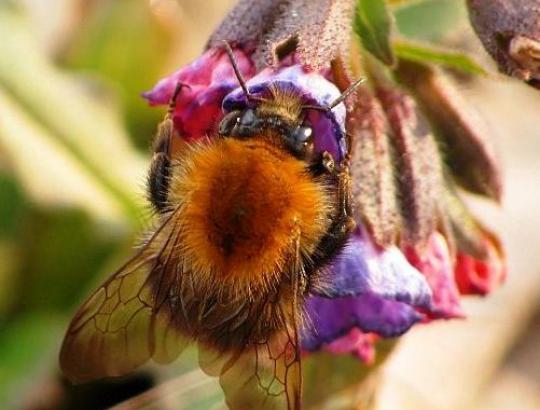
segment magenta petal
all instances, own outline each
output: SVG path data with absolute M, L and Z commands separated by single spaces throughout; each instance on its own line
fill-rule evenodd
M 433 293 L 433 305 L 429 312 L 429 316 L 433 318 L 460 318 L 465 316 L 460 304 L 459 293 L 454 278 L 454 270 L 446 240 L 440 233 L 436 232 L 429 238 L 427 246 L 421 254 L 413 249 L 408 249 L 406 253 L 408 259 L 426 278 Z
M 375 343 L 378 337 L 372 333 L 365 333 L 357 328 L 353 328 L 349 333 L 324 346 L 323 349 L 328 352 L 337 355 L 350 354 L 354 355 L 367 364 L 372 364 L 375 359 Z
M 213 134 L 223 115 L 221 105 L 224 97 L 238 86 L 238 81 L 235 75 L 229 57 L 222 49 L 210 49 L 192 63 L 183 67 L 171 75 L 163 79 L 150 91 L 143 94 L 151 105 L 167 104 L 178 83 L 184 85 L 177 99 L 173 118 L 176 128 L 181 136 L 188 141 L 196 140 Z M 239 49 L 234 49 L 234 55 L 242 75 L 246 78 L 250 78 L 254 73 L 254 67 L 248 55 Z

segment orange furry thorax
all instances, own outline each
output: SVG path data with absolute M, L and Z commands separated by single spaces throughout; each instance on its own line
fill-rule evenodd
M 185 151 L 179 163 L 174 167 L 169 194 L 169 201 L 173 207 L 179 206 L 178 221 L 182 224 L 181 251 L 184 262 L 199 279 L 205 281 L 229 281 L 255 288 L 279 283 L 283 273 L 293 261 L 297 242 L 300 246 L 300 253 L 305 256 L 312 253 L 328 226 L 328 201 L 325 187 L 309 174 L 304 163 L 261 137 L 243 141 L 226 137 Z

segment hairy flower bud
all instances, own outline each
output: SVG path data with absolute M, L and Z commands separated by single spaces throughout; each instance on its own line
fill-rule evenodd
M 492 132 L 488 125 L 479 114 L 460 94 L 458 89 L 441 71 L 426 65 L 410 62 L 400 61 L 398 72 L 400 80 L 408 86 L 417 99 L 434 128 L 437 137 L 441 140 L 448 165 L 454 176 L 461 186 L 470 191 L 500 201 L 502 194 L 502 177 L 498 159 L 491 137 Z
M 369 90 L 363 88 L 358 91 L 354 100 L 354 110 L 350 113 L 347 124 L 351 143 L 351 173 L 353 177 L 353 188 L 355 218 L 359 221 L 363 221 L 378 245 L 385 246 L 394 243 L 397 236 L 399 223 L 397 197 L 392 161 L 392 155 L 389 142 L 390 132 L 389 126 L 380 103 Z
M 385 85 L 378 88 L 377 94 L 385 111 L 393 133 L 392 143 L 395 152 L 396 172 L 399 183 L 399 194 L 404 230 L 404 238 L 407 243 L 415 245 L 424 245 L 437 226 L 439 211 L 437 203 L 442 185 L 442 165 L 439 150 L 426 118 L 420 110 L 413 98 L 398 88 Z
M 241 0 L 225 19 L 209 40 L 208 47 L 215 47 L 225 40 L 233 44 L 253 49 L 258 69 L 267 65 L 277 66 L 282 57 L 295 50 L 301 64 L 309 69 L 316 70 L 329 67 L 331 61 L 338 57 L 346 58 L 351 34 L 351 24 L 355 1 L 351 0 L 260 0 L 256 2 L 249 0 Z
M 485 48 L 498 64 L 500 70 L 504 73 L 522 80 L 537 88 L 540 88 L 540 2 L 536 0 L 467 0 L 471 22 Z

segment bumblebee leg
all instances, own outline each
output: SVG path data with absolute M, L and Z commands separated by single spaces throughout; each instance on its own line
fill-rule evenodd
M 348 166 L 348 162 L 344 162 L 336 172 L 337 184 L 337 197 L 338 211 L 332 224 L 329 231 L 335 239 L 343 237 L 345 241 L 349 235 L 357 225 L 352 217 L 352 202 L 351 179 Z
M 166 208 L 168 195 L 170 167 L 170 160 L 167 154 L 163 152 L 156 152 L 153 156 L 147 180 L 148 194 L 149 200 L 158 212 L 162 212 Z
M 347 155 L 341 164 L 338 173 L 337 171 L 338 187 L 337 194 L 340 211 L 339 215 L 347 220 L 348 233 L 352 231 L 357 226 L 352 216 L 352 184 L 349 167 L 349 156 Z
M 166 208 L 168 194 L 170 171 L 170 144 L 175 132 L 172 118 L 167 114 L 164 120 L 158 125 L 158 129 L 154 141 L 152 150 L 153 152 L 152 160 L 147 180 L 148 198 L 154 207 L 158 212 L 162 212 Z
M 352 206 L 351 179 L 348 166 L 348 162 L 346 159 L 337 169 L 330 155 L 323 155 L 323 166 L 328 169 L 332 169 L 333 176 L 337 181 L 336 198 L 337 212 L 332 217 L 333 221 L 328 230 L 319 243 L 311 264 L 312 270 L 325 265 L 333 259 L 342 250 L 346 243 L 350 233 L 354 230 L 356 224 L 352 216 Z

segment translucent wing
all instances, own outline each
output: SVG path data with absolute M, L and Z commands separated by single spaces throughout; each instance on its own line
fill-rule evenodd
M 60 364 L 65 375 L 74 382 L 82 382 L 99 378 L 126 374 L 153 357 L 158 362 L 165 363 L 174 360 L 187 344 L 189 337 L 182 329 L 186 328 L 184 316 L 178 306 L 178 291 L 181 287 L 182 276 L 179 270 L 178 256 L 173 252 L 179 237 L 179 230 L 174 217 L 176 211 L 172 211 L 166 218 L 161 226 L 133 258 L 107 280 L 81 307 L 71 322 L 64 340 L 60 356 Z
M 300 271 L 298 247 L 294 260 L 291 264 L 291 285 L 287 296 L 273 299 L 251 302 L 250 310 L 256 314 L 249 315 L 253 322 L 249 319 L 244 323 L 247 342 L 244 349 L 220 353 L 199 344 L 199 362 L 202 369 L 209 375 L 218 376 L 229 408 L 233 410 L 255 409 L 274 410 L 299 410 L 302 406 L 302 377 L 301 354 L 299 335 L 299 324 L 301 320 L 298 303 Z M 276 322 L 284 324 L 284 330 L 266 337 L 254 336 L 264 334 L 264 329 L 274 327 Z
M 167 363 L 175 359 L 190 341 L 198 341 L 201 368 L 211 375 L 219 377 L 229 407 L 234 410 L 255 409 L 301 409 L 301 371 L 297 305 L 298 285 L 296 281 L 278 296 L 262 300 L 255 298 L 249 300 L 232 296 L 218 300 L 206 297 L 194 286 L 192 274 L 184 269 L 182 258 L 178 251 L 182 225 L 176 222 L 172 211 L 161 226 L 134 257 L 102 285 L 83 305 L 72 320 L 62 346 L 60 361 L 64 374 L 73 382 L 82 382 L 99 378 L 118 376 L 128 373 L 152 358 L 159 363 Z M 268 329 L 283 329 L 278 332 L 269 332 Z M 291 277 L 298 278 L 295 272 Z

